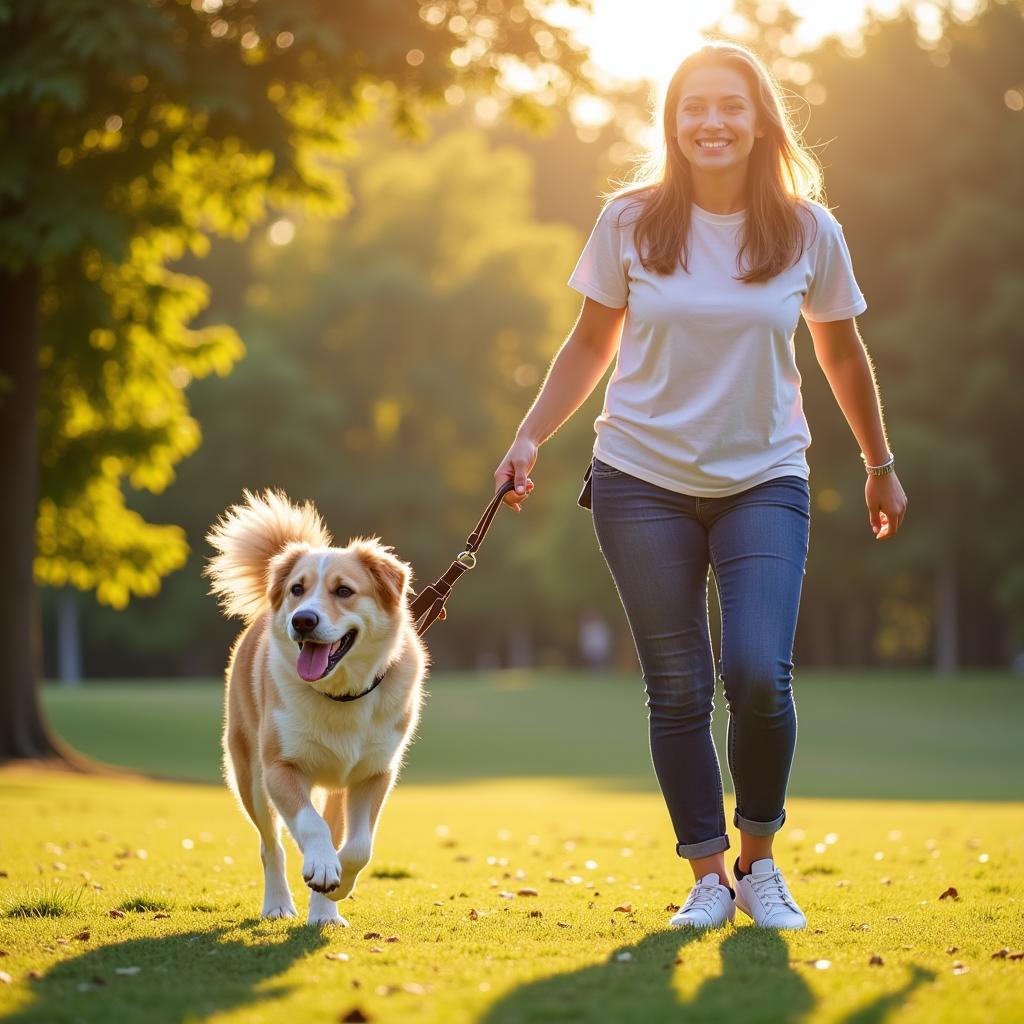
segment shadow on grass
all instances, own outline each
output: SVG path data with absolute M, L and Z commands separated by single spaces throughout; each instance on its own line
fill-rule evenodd
M 478 1024 L 537 1024 L 579 1022 L 600 1023 L 642 1021 L 646 1024 L 736 1021 L 793 1024 L 805 1018 L 817 999 L 800 973 L 813 967 L 792 967 L 788 947 L 782 933 L 748 927 L 729 934 L 720 944 L 721 973 L 702 982 L 688 999 L 677 992 L 673 983 L 674 971 L 687 972 L 687 945 L 716 939 L 702 932 L 657 932 L 632 945 L 617 948 L 606 962 L 566 974 L 550 977 L 517 989 L 493 1006 Z M 934 978 L 934 972 L 914 965 L 909 979 L 900 989 L 882 994 L 842 1020 L 839 1024 L 880 1024 L 903 1003 L 917 986 Z
M 302 958 L 327 944 L 330 937 L 308 927 L 291 927 L 285 934 L 269 930 L 262 940 L 254 935 L 262 922 L 249 920 L 235 927 L 134 939 L 105 945 L 53 966 L 44 976 L 32 983 L 33 1001 L 4 1020 L 4 1024 L 52 1024 L 56 1021 L 174 1024 L 203 1019 L 215 1013 L 267 1003 L 287 995 L 291 987 L 278 979 Z M 225 933 L 239 929 L 250 932 L 248 940 L 225 938 Z M 118 969 L 138 968 L 137 973 L 118 973 Z

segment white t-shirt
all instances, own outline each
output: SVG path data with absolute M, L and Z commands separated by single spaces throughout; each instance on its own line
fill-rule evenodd
M 640 209 L 623 196 L 605 206 L 569 280 L 570 286 L 606 306 L 627 308 L 620 347 L 601 415 L 595 420 L 595 455 L 615 468 L 667 489 L 700 497 L 725 497 L 786 474 L 810 478 L 805 451 L 812 442 L 800 395 L 801 377 L 795 361 L 794 336 L 800 314 L 810 321 L 830 321 L 856 316 L 868 307 L 856 281 L 841 225 L 827 209 L 813 202 L 805 203 L 818 225 L 815 233 L 806 214 L 805 251 L 794 264 L 769 281 L 750 284 L 738 282 L 737 257 L 745 211 L 722 215 L 693 206 L 687 272 L 680 266 L 666 277 L 644 269 L 635 250 L 632 226 Z

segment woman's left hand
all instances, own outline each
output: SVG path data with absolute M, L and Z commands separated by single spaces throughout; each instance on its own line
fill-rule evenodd
M 872 474 L 868 475 L 865 490 L 865 497 L 869 513 L 870 525 L 878 541 L 892 537 L 900 528 L 905 517 L 907 503 L 907 497 L 894 472 L 880 476 Z

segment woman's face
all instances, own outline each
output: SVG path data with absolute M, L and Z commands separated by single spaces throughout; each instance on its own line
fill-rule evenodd
M 745 165 L 757 137 L 762 134 L 757 123 L 756 109 L 745 78 L 738 70 L 724 65 L 713 65 L 695 69 L 683 79 L 676 115 L 676 138 L 683 155 L 690 163 L 693 171 L 715 174 L 725 171 L 735 171 Z

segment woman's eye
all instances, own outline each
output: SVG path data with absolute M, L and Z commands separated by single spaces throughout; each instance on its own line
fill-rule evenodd
M 340 597 L 345 598 L 352 596 L 354 592 L 352 589 L 343 585 L 338 587 L 336 591 L 336 595 Z
M 292 595 L 299 596 L 304 593 L 304 586 L 300 583 L 296 583 L 291 587 L 291 591 Z

